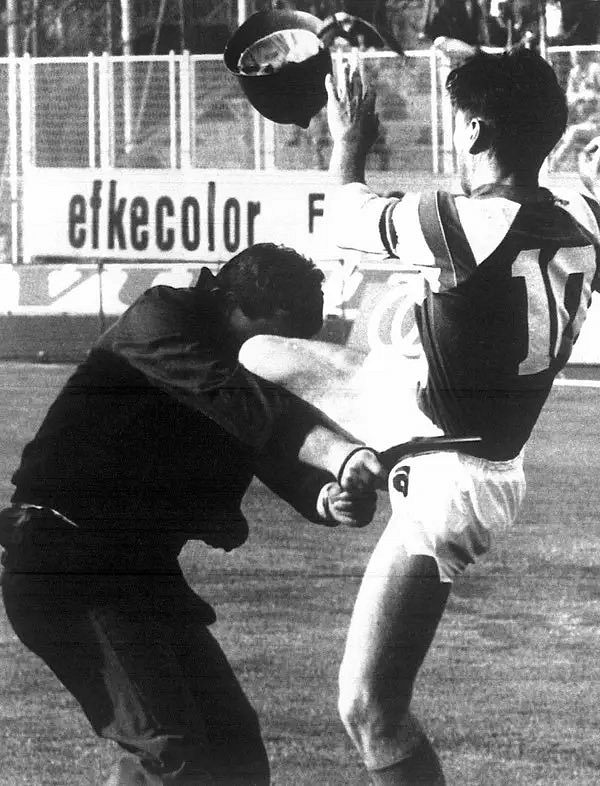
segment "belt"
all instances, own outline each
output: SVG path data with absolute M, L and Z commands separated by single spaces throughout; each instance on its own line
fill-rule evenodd
M 73 527 L 78 528 L 78 525 L 70 519 L 58 511 L 47 506 L 42 506 L 29 503 L 16 503 L 11 507 L 16 507 L 25 510 L 37 510 L 49 515 L 59 518 Z
M 46 530 L 54 534 L 63 533 L 73 533 L 78 527 L 75 523 L 59 512 L 51 508 L 27 503 L 16 503 L 0 511 L 0 545 L 7 549 L 12 546 L 17 546 L 23 544 L 32 529 L 41 530 Z M 42 522 L 46 522 L 46 526 L 42 526 Z M 49 527 L 47 522 L 51 522 Z

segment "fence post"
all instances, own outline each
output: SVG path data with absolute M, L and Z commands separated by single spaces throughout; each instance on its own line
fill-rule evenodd
M 439 62 L 439 76 L 442 131 L 442 170 L 443 174 L 454 174 L 454 168 L 453 127 L 453 119 L 452 106 L 449 97 L 444 89 L 446 81 L 451 69 L 450 62 L 446 56 L 442 55 Z
M 112 93 L 111 89 L 112 83 L 110 76 L 111 65 L 108 54 L 104 52 L 100 64 L 99 95 L 100 160 L 100 164 L 102 168 L 107 168 L 111 166 L 113 162 L 113 143 L 112 134 L 113 130 L 112 115 Z
M 264 169 L 271 170 L 275 169 L 275 123 L 269 120 L 264 120 Z
M 124 151 L 127 156 L 131 153 L 133 146 L 133 91 L 132 68 L 131 58 L 129 54 L 124 54 L 123 61 L 123 133 Z
M 21 117 L 21 166 L 23 174 L 33 163 L 32 110 L 31 102 L 32 92 L 31 78 L 32 74 L 31 56 L 27 52 L 22 58 L 21 62 L 20 81 Z
M 179 114 L 180 120 L 180 162 L 182 168 L 189 168 L 192 164 L 192 145 L 191 141 L 192 133 L 191 102 L 191 67 L 190 52 L 185 50 L 180 61 L 180 78 L 179 82 L 180 88 L 179 98 L 180 108 Z
M 19 260 L 19 181 L 18 158 L 18 80 L 17 76 L 19 67 L 17 57 L 12 53 L 8 60 L 9 79 L 8 90 L 9 138 L 9 170 L 11 217 L 11 260 L 13 264 L 17 264 Z
M 170 50 L 168 58 L 169 101 L 169 136 L 170 168 L 177 168 L 177 108 L 175 55 L 173 50 Z
M 431 95 L 430 102 L 431 124 L 432 160 L 432 170 L 434 174 L 439 174 L 439 133 L 438 114 L 437 81 L 438 51 L 435 47 L 431 47 L 429 60 L 430 72 L 430 85 Z
M 87 75 L 88 85 L 88 165 L 91 169 L 96 167 L 96 95 L 95 72 L 95 59 L 94 55 L 91 51 L 88 55 Z
M 254 159 L 254 169 L 259 170 L 262 168 L 261 163 L 261 157 L 263 144 L 262 143 L 262 129 L 264 125 L 264 122 L 259 112 L 252 106 L 253 126 L 253 137 Z

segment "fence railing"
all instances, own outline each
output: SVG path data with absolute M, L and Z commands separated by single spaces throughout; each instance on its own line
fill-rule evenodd
M 4 261 L 18 262 L 20 252 L 22 177 L 27 168 L 137 168 L 141 169 L 322 170 L 328 165 L 330 141 L 324 110 L 315 118 L 307 130 L 270 123 L 253 110 L 234 77 L 224 67 L 221 55 L 183 55 L 122 57 L 105 55 L 74 58 L 0 58 L 0 142 L 3 165 L 0 180 L 0 236 L 8 247 Z M 379 112 L 385 132 L 370 153 L 368 165 L 372 170 L 453 174 L 455 165 L 452 149 L 452 111 L 442 89 L 450 65 L 433 49 L 407 52 L 404 58 L 389 52 L 362 52 L 367 79 L 376 86 Z M 600 46 L 548 48 L 547 54 L 565 87 L 574 50 L 593 51 L 600 62 Z M 3 245 L 0 239 L 0 262 Z

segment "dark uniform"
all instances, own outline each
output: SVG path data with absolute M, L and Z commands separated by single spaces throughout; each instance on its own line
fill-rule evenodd
M 181 290 L 162 286 L 149 289 L 100 339 L 63 388 L 32 441 L 26 447 L 14 477 L 13 507 L 2 513 L 3 591 L 7 614 L 20 640 L 47 663 L 80 703 L 97 734 L 117 742 L 136 756 L 122 761 L 111 783 L 268 784 L 268 765 L 256 716 L 208 626 L 215 620 L 214 610 L 189 588 L 178 565 L 178 555 L 186 540 L 199 539 L 228 551 L 244 543 L 249 530 L 239 505 L 255 474 L 311 521 L 322 521 L 315 508 L 320 489 L 333 478 L 300 464 L 295 457 L 310 420 L 303 403 L 268 387 L 237 364 L 237 348 L 225 340 L 223 309 L 210 272 L 205 268 L 196 287 Z

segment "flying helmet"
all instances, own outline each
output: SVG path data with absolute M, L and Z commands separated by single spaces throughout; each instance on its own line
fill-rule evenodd
M 326 74 L 332 71 L 331 48 L 337 39 L 344 37 L 352 47 L 357 45 L 383 47 L 383 40 L 374 27 L 360 18 L 341 13 L 335 14 L 324 21 L 306 12 L 284 9 L 274 9 L 255 12 L 234 32 L 225 49 L 224 60 L 227 69 L 236 76 L 246 97 L 258 112 L 266 118 L 278 124 L 294 124 L 306 129 L 311 120 L 326 104 L 327 96 L 324 83 Z

